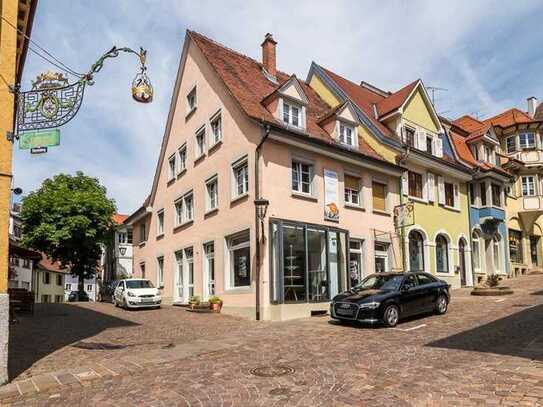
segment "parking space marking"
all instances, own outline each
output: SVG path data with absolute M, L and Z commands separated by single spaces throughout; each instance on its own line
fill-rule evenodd
M 498 303 L 502 302 L 507 300 L 506 299 L 499 299 L 494 302 Z
M 406 332 L 416 330 L 427 326 L 427 324 L 422 324 L 412 327 L 403 329 L 401 328 L 395 328 L 393 329 L 401 331 Z

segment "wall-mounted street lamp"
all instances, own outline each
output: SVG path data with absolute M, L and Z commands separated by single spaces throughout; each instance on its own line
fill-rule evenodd
M 18 187 L 14 188 L 11 189 L 11 190 L 14 195 L 21 195 L 23 192 L 22 188 Z
M 256 289 L 255 302 L 256 314 L 255 316 L 256 320 L 260 320 L 260 296 L 261 252 L 261 243 L 264 239 L 264 222 L 269 204 L 268 200 L 262 198 L 258 198 L 254 200 L 256 216 L 259 221 L 256 225 L 256 266 L 255 281 Z M 258 233 L 260 229 L 261 233 Z
M 133 99 L 140 103 L 150 103 L 153 99 L 154 94 L 151 82 L 147 74 L 146 57 L 147 51 L 142 48 L 137 52 L 129 48 L 118 48 L 114 46 L 97 60 L 86 74 L 77 74 L 78 81 L 70 84 L 67 78 L 61 73 L 49 71 L 41 74 L 33 81 L 31 91 L 20 91 L 19 84 L 12 89 L 16 96 L 17 109 L 16 114 L 16 123 L 13 133 L 8 134 L 8 140 L 13 141 L 19 138 L 20 132 L 33 131 L 57 128 L 67 123 L 75 117 L 82 103 L 85 87 L 94 85 L 94 75 L 102 69 L 105 59 L 118 57 L 121 52 L 135 55 L 139 58 L 140 69 L 132 81 L 131 92 Z M 58 134 L 40 132 L 27 135 L 24 148 L 45 148 L 59 144 Z

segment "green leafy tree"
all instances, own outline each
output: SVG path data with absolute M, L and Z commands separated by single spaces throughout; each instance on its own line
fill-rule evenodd
M 101 244 L 106 242 L 112 226 L 112 216 L 116 210 L 115 202 L 106 196 L 106 188 L 99 184 L 98 179 L 86 176 L 80 171 L 76 175 L 60 174 L 51 179 L 46 179 L 39 190 L 31 193 L 24 199 L 21 214 L 23 225 L 23 244 L 28 247 L 43 252 L 53 261 L 59 261 L 62 266 L 70 268 L 72 275 L 79 277 L 78 288 L 81 292 L 84 288 L 84 279 L 92 278 L 95 274 L 102 253 Z

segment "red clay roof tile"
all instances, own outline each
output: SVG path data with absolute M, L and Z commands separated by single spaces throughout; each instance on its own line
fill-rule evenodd
M 419 82 L 419 80 L 416 80 L 396 92 L 392 93 L 391 95 L 377 103 L 378 112 L 380 117 L 382 117 L 400 108 L 405 102 L 413 90 Z

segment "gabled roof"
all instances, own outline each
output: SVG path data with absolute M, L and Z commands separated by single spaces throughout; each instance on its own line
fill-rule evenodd
M 402 88 L 396 92 L 392 93 L 391 95 L 377 103 L 377 107 L 380 118 L 402 107 L 412 93 L 413 91 L 420 82 L 420 80 L 416 80 Z
M 37 266 L 41 269 L 47 271 L 61 273 L 70 273 L 70 269 L 61 266 L 60 262 L 57 261 L 53 262 L 43 253 L 41 253 L 41 259 L 38 263 Z
M 119 214 L 117 213 L 113 215 L 113 218 L 112 218 L 115 223 L 115 224 L 119 225 L 123 223 L 128 217 L 128 215 L 123 214 Z
M 266 104 L 267 101 L 280 94 L 286 94 L 284 93 L 290 86 L 294 86 L 299 94 L 300 98 L 299 99 L 302 103 L 306 104 L 308 103 L 308 99 L 303 90 L 303 86 L 295 75 L 293 74 L 286 80 L 281 84 L 270 94 L 262 99 L 262 103 Z
M 276 76 L 277 82 L 269 80 L 269 75 L 265 75 L 261 63 L 249 57 L 227 47 L 194 31 L 187 30 L 186 38 L 171 104 L 160 154 L 155 173 L 151 195 L 150 203 L 153 203 L 156 187 L 169 137 L 173 115 L 182 73 L 182 66 L 186 58 L 188 43 L 192 41 L 199 50 L 240 108 L 248 117 L 256 121 L 282 127 L 288 132 L 304 134 L 309 140 L 313 139 L 336 146 L 336 142 L 318 123 L 331 109 L 307 83 L 295 78 L 303 93 L 307 97 L 306 114 L 306 128 L 293 130 L 276 118 L 266 107 L 264 102 L 294 77 L 278 70 Z M 359 145 L 359 153 L 368 157 L 390 164 L 385 160 L 365 142 L 361 141 Z
M 464 115 L 457 119 L 452 122 L 453 124 L 467 132 L 470 133 L 478 129 L 484 125 L 484 123 L 473 117 L 469 115 Z
M 499 126 L 504 128 L 518 124 L 522 124 L 532 122 L 533 120 L 527 113 L 523 112 L 516 108 L 512 108 L 490 118 L 484 120 L 485 123 L 490 125 Z

